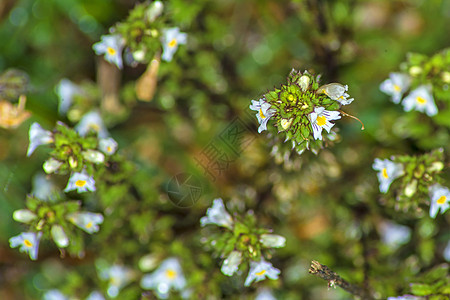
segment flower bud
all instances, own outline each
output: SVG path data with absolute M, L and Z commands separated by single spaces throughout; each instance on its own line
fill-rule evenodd
M 260 238 L 260 241 L 263 245 L 264 246 L 268 248 L 280 248 L 285 246 L 286 240 L 283 236 L 278 235 L 274 234 L 262 234 Z
M 18 222 L 24 223 L 28 223 L 37 218 L 36 214 L 27 209 L 22 209 L 14 211 L 13 215 L 13 219 Z
M 440 161 L 435 161 L 437 162 L 433 162 L 432 165 L 426 170 L 430 173 L 437 172 L 441 171 L 444 167 L 444 164 Z
M 62 164 L 63 163 L 53 158 L 50 158 L 44 162 L 43 167 L 44 171 L 48 174 L 50 174 L 55 172 L 59 169 Z
M 159 265 L 159 258 L 157 255 L 151 254 L 149 254 L 144 256 L 140 259 L 138 264 L 140 269 L 142 272 L 146 272 L 150 271 Z
M 105 158 L 103 154 L 100 152 L 95 150 L 89 149 L 85 151 L 84 151 L 81 153 L 84 159 L 90 162 L 97 164 L 103 163 Z
M 231 276 L 237 271 L 240 264 L 242 260 L 242 256 L 241 252 L 237 251 L 232 251 L 229 256 L 225 259 L 222 265 L 221 270 L 222 273 L 228 276 Z
M 291 119 L 281 119 L 280 123 L 283 130 L 287 130 L 290 126 L 292 124 L 293 118 L 289 118 Z
M 51 234 L 52 238 L 58 247 L 63 248 L 68 246 L 69 242 L 69 240 L 62 227 L 63 226 L 57 225 L 53 225 L 51 229 Z
M 448 84 L 449 82 L 450 84 L 450 72 L 446 71 L 445 71 L 441 73 L 441 78 L 443 82 Z
M 421 74 L 422 72 L 422 68 L 418 66 L 412 66 L 409 70 L 409 74 L 412 76 L 417 76 Z
M 152 3 L 146 13 L 147 13 L 147 17 L 150 22 L 153 22 L 156 18 L 162 14 L 164 6 L 162 2 L 160 1 L 156 1 Z
M 74 169 L 77 168 L 78 164 L 77 160 L 72 156 L 70 156 L 68 160 L 70 168 Z
M 404 194 L 409 198 L 410 198 L 414 195 L 417 190 L 417 180 L 413 179 L 409 184 L 408 183 L 404 190 Z
M 304 75 L 299 78 L 298 82 L 302 90 L 302 91 L 306 91 L 308 88 L 311 80 L 309 76 L 305 75 Z

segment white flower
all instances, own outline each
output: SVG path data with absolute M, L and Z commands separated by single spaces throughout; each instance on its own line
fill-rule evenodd
M 448 241 L 448 242 L 445 249 L 444 248 L 443 257 L 444 257 L 446 261 L 450 262 L 450 241 Z
M 429 194 L 431 199 L 430 212 L 429 211 L 430 217 L 435 218 L 439 210 L 440 210 L 441 214 L 442 214 L 447 211 L 450 207 L 450 191 L 449 189 L 438 184 L 435 184 L 429 187 Z
M 68 297 L 67 297 L 58 290 L 57 289 L 53 289 L 48 291 L 43 295 L 43 300 L 68 300 Z
M 54 172 L 58 170 L 63 163 L 51 157 L 52 158 L 50 158 L 44 162 L 43 166 L 43 170 L 48 174 L 54 173 Z
M 376 158 L 372 166 L 374 170 L 378 171 L 377 176 L 380 184 L 379 188 L 382 193 L 387 193 L 392 182 L 397 178 L 403 175 L 403 165 L 401 164 L 395 163 L 387 159 L 383 160 Z
M 99 292 L 98 291 L 94 291 L 85 299 L 88 300 L 105 300 L 104 296 Z
M 34 213 L 27 209 L 21 209 L 13 212 L 13 219 L 18 222 L 24 223 L 28 223 L 36 219 L 38 217 Z
M 225 259 L 222 265 L 221 270 L 222 273 L 228 276 L 231 276 L 237 271 L 240 264 L 242 260 L 242 256 L 241 252 L 235 250 L 231 252 L 229 256 Z
M 421 300 L 422 298 L 411 295 L 402 295 L 404 296 L 392 297 L 388 297 L 388 299 L 386 300 Z
M 275 298 L 270 290 L 266 288 L 261 288 L 263 289 L 259 289 L 255 298 L 255 300 L 276 300 L 276 298 Z
M 55 89 L 59 99 L 59 103 L 58 110 L 60 114 L 62 114 L 66 113 L 69 109 L 73 101 L 73 97 L 76 95 L 80 95 L 82 93 L 80 87 L 69 80 L 64 78 L 59 83 L 56 87 Z
M 260 237 L 260 241 L 265 247 L 270 248 L 280 248 L 284 247 L 286 242 L 286 238 L 282 236 L 274 234 L 262 234 Z
M 146 13 L 146 15 L 149 21 L 152 22 L 159 16 L 162 14 L 164 6 L 162 2 L 160 1 L 155 1 L 151 3 Z
M 38 173 L 33 177 L 32 186 L 33 187 L 31 193 L 33 195 L 37 198 L 41 200 L 46 201 L 52 198 L 53 195 L 59 192 L 59 190 L 57 186 L 49 179 L 47 179 L 45 175 L 41 173 Z
M 313 112 L 311 112 L 308 116 L 312 126 L 314 139 L 317 140 L 317 139 L 322 140 L 322 129 L 325 129 L 329 133 L 334 124 L 329 121 L 340 119 L 341 117 L 339 111 L 328 111 L 324 109 L 326 108 L 320 107 L 315 107 Z
M 117 149 L 118 145 L 116 141 L 112 138 L 105 138 L 99 140 L 99 150 L 108 155 L 111 155 L 115 153 Z
M 83 116 L 79 122 L 75 127 L 75 129 L 82 137 L 86 136 L 87 133 L 92 130 L 97 133 L 99 138 L 104 138 L 108 137 L 109 134 L 103 122 L 103 121 L 98 112 L 94 111 L 91 111 Z
M 144 275 L 140 283 L 141 287 L 144 289 L 148 289 L 155 290 L 159 299 L 167 299 L 170 291 L 173 287 L 173 289 L 179 291 L 183 290 L 186 286 L 186 280 L 183 274 L 180 264 L 176 258 L 168 258 L 162 262 L 159 268 L 150 274 Z
M 102 224 L 104 219 L 102 214 L 89 212 L 75 212 L 67 215 L 66 218 L 72 223 L 81 229 L 90 234 L 94 233 L 99 231 L 99 224 Z
M 173 56 L 176 51 L 178 47 L 178 44 L 186 44 L 187 38 L 187 34 L 185 33 L 180 32 L 178 27 L 174 27 L 174 28 L 163 29 L 161 40 L 163 47 L 163 51 L 162 60 L 169 61 L 171 61 Z
M 94 191 L 96 190 L 95 185 L 95 181 L 93 177 L 88 175 L 84 169 L 81 173 L 77 172 L 72 173 L 68 183 L 64 191 L 67 192 L 74 190 L 75 190 L 79 193 L 90 191 Z
M 323 93 L 329 97 L 331 99 L 337 101 L 342 105 L 347 105 L 353 102 L 354 98 L 347 99 L 350 97 L 348 93 L 346 93 L 348 90 L 348 85 L 344 85 L 337 83 L 331 83 L 321 86 L 317 91 L 317 93 Z
M 122 52 L 124 45 L 124 41 L 121 35 L 115 34 L 113 35 L 104 35 L 101 37 L 101 41 L 93 45 L 93 48 L 97 55 L 105 54 L 105 59 L 109 62 L 115 64 L 121 70 L 123 66 L 122 59 Z
M 37 122 L 35 122 L 30 126 L 29 133 L 29 146 L 27 152 L 27 156 L 30 156 L 38 146 L 45 144 L 48 144 L 53 142 L 53 136 L 51 132 L 43 129 Z
M 62 227 L 63 226 L 57 225 L 53 225 L 51 229 L 51 234 L 52 238 L 58 247 L 63 248 L 68 246 L 69 244 L 69 240 Z
M 257 101 L 253 100 L 251 100 L 251 104 L 249 107 L 250 109 L 258 112 L 256 116 L 260 125 L 258 129 L 259 134 L 260 133 L 265 130 L 267 130 L 267 123 L 270 118 L 275 114 L 276 110 L 274 109 L 270 109 L 271 105 L 267 102 L 266 102 L 264 98 L 262 98 Z
M 208 208 L 207 211 L 206 216 L 202 217 L 200 220 L 201 226 L 204 226 L 210 224 L 214 224 L 220 226 L 226 227 L 230 229 L 232 229 L 233 225 L 233 220 L 230 214 L 226 211 L 225 207 L 221 198 L 216 198 L 218 199 L 214 199 L 212 207 Z
M 104 154 L 98 151 L 90 149 L 83 151 L 81 153 L 84 159 L 88 161 L 96 164 L 100 164 L 104 162 L 105 158 Z
M 393 248 L 397 248 L 399 245 L 406 244 L 410 240 L 411 236 L 411 230 L 409 227 L 397 224 L 392 222 L 386 221 L 380 225 L 380 230 L 382 242 L 387 245 Z
M 131 282 L 134 276 L 133 271 L 126 267 L 119 265 L 114 265 L 100 272 L 100 277 L 104 280 L 108 280 L 109 285 L 107 291 L 108 296 L 112 298 L 116 297 L 119 293 L 120 290 L 130 282 Z
M 20 246 L 19 251 L 28 253 L 30 257 L 32 260 L 36 260 L 38 256 L 38 251 L 40 239 L 42 235 L 42 232 L 37 233 L 33 232 L 22 232 L 22 233 L 9 239 L 10 247 L 13 248 Z
M 263 280 L 267 277 L 273 280 L 278 279 L 278 275 L 280 274 L 280 270 L 276 268 L 274 268 L 270 262 L 266 262 L 263 258 L 259 262 L 251 261 L 250 264 L 250 270 L 248 275 L 245 281 L 245 286 L 250 286 L 250 285 L 253 281 L 257 282 Z
M 421 85 L 410 93 L 403 101 L 403 106 L 405 111 L 410 111 L 414 109 L 423 113 L 425 113 L 430 117 L 435 115 L 439 112 L 433 98 L 430 85 Z
M 390 78 L 385 80 L 381 83 L 379 88 L 384 93 L 392 96 L 392 101 L 397 104 L 401 102 L 401 98 L 405 91 L 409 88 L 411 80 L 407 74 L 399 73 L 390 73 Z

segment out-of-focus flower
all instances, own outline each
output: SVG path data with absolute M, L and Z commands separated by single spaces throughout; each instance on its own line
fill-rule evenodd
M 48 174 L 49 174 L 53 173 L 59 169 L 62 164 L 63 163 L 59 161 L 51 157 L 52 158 L 50 158 L 44 162 L 43 166 L 43 170 Z
M 109 284 L 108 286 L 107 293 L 109 297 L 114 298 L 119 294 L 120 290 L 133 280 L 134 276 L 133 271 L 128 268 L 124 266 L 118 265 L 114 265 L 100 272 L 100 278 L 104 280 L 108 280 Z
M 438 184 L 435 184 L 429 187 L 429 194 L 431 199 L 430 212 L 429 211 L 430 217 L 435 218 L 440 209 L 440 213 L 442 214 L 447 211 L 450 207 L 450 191 L 449 189 Z
M 380 85 L 380 90 L 386 94 L 392 96 L 392 101 L 397 104 L 401 102 L 401 98 L 410 85 L 411 79 L 407 74 L 399 73 L 390 73 L 390 77 L 384 81 Z
M 98 164 L 104 163 L 105 158 L 104 154 L 98 151 L 90 149 L 86 150 L 81 153 L 84 159 L 88 161 L 93 163 Z
M 448 241 L 448 242 L 445 249 L 444 250 L 443 255 L 446 261 L 450 262 L 450 241 Z
M 94 291 L 85 299 L 88 300 L 105 300 L 104 296 L 99 292 L 98 291 Z
M 240 264 L 242 260 L 242 256 L 241 252 L 235 250 L 231 252 L 229 256 L 225 259 L 222 265 L 221 270 L 222 273 L 228 276 L 231 276 L 237 271 Z
M 159 299 L 167 299 L 169 295 L 170 290 L 173 289 L 177 291 L 182 291 L 186 286 L 186 280 L 183 274 L 180 264 L 176 258 L 168 258 L 162 262 L 159 268 L 150 274 L 144 275 L 140 283 L 141 287 L 144 289 L 148 289 L 155 290 L 155 291 Z
M 75 129 L 82 137 L 86 136 L 86 134 L 92 130 L 93 131 L 97 133 L 99 138 L 104 138 L 108 137 L 109 134 L 105 126 L 101 117 L 98 112 L 94 111 L 91 111 L 83 116 L 79 122 L 75 127 Z
M 57 289 L 53 289 L 48 291 L 43 295 L 43 300 L 68 300 L 69 298 L 67 297 L 58 290 Z
M 81 173 L 79 172 L 74 172 L 69 179 L 69 181 L 64 191 L 67 192 L 74 190 L 75 190 L 79 193 L 90 191 L 94 191 L 96 190 L 95 185 L 95 181 L 93 177 L 88 175 L 84 169 Z
M 34 213 L 27 209 L 21 209 L 13 212 L 13 219 L 18 222 L 24 223 L 28 223 L 36 219 L 38 217 Z
M 411 236 L 411 230 L 409 227 L 391 222 L 386 221 L 381 224 L 380 227 L 381 238 L 383 243 L 393 248 L 397 248 L 399 245 L 406 244 L 410 240 Z
M 81 229 L 90 234 L 94 233 L 99 231 L 99 224 L 102 224 L 104 219 L 102 214 L 89 212 L 75 212 L 67 215 L 66 218 L 72 223 Z
M 253 281 L 257 282 L 263 280 L 267 277 L 273 280 L 278 279 L 279 273 L 280 275 L 280 270 L 272 266 L 271 262 L 267 262 L 263 259 L 262 258 L 259 262 L 251 261 L 250 264 L 250 270 L 248 275 L 245 281 L 245 286 L 250 286 L 250 285 Z
M 56 224 L 52 226 L 51 230 L 51 234 L 52 238 L 58 247 L 63 248 L 67 247 L 69 244 L 69 240 L 62 227 L 63 226 L 57 225 Z
M 403 101 L 404 110 L 409 112 L 413 109 L 425 113 L 430 117 L 435 115 L 439 112 L 433 98 L 430 85 L 421 85 L 410 93 Z
M 117 149 L 118 145 L 116 141 L 112 138 L 105 138 L 99 140 L 99 150 L 108 155 L 111 155 L 115 153 Z
M 163 1 L 155 1 L 151 3 L 147 11 L 146 10 L 146 15 L 149 21 L 151 22 L 155 21 L 157 17 L 158 17 L 162 14 L 164 6 L 162 2 Z
M 218 199 L 214 199 L 212 207 L 208 208 L 207 211 L 206 216 L 202 217 L 200 220 L 201 226 L 204 226 L 210 224 L 214 224 L 220 226 L 226 227 L 230 229 L 232 229 L 233 225 L 233 220 L 230 214 L 226 211 L 225 207 L 221 198 L 216 198 Z
M 29 146 L 27 152 L 27 156 L 30 156 L 38 146 L 45 144 L 48 144 L 53 142 L 53 136 L 51 132 L 43 129 L 37 122 L 35 122 L 30 126 L 29 133 Z
M 73 97 L 76 95 L 81 95 L 82 91 L 80 87 L 69 80 L 64 78 L 58 84 L 55 89 L 55 91 L 58 97 L 59 101 L 58 110 L 60 114 L 65 114 L 69 109 L 73 101 Z
M 315 107 L 313 112 L 311 112 L 308 116 L 312 126 L 314 139 L 322 140 L 322 130 L 325 129 L 329 133 L 334 124 L 329 121 L 340 119 L 341 117 L 339 111 L 328 111 L 324 109 L 326 108 L 320 107 Z
M 258 129 L 259 134 L 260 133 L 265 130 L 267 130 L 267 123 L 270 118 L 274 115 L 275 111 L 274 109 L 270 109 L 271 105 L 270 104 L 266 102 L 264 98 L 262 98 L 257 101 L 255 100 L 251 100 L 251 104 L 249 107 L 251 110 L 259 112 L 256 115 L 256 116 L 260 125 Z
M 355 98 L 348 98 L 350 97 L 348 93 L 346 93 L 348 90 L 348 85 L 343 85 L 339 83 L 331 83 L 322 86 L 318 88 L 317 93 L 323 93 L 329 97 L 331 99 L 337 101 L 342 105 L 347 105 L 353 102 Z
M 22 233 L 9 239 L 10 247 L 13 248 L 20 247 L 19 250 L 21 252 L 27 252 L 32 260 L 36 260 L 38 256 L 38 251 L 40 239 L 42 235 L 42 232 L 34 233 L 36 232 L 22 232 Z
M 401 164 L 395 163 L 387 159 L 382 160 L 378 158 L 376 158 L 372 167 L 374 170 L 378 171 L 377 176 L 380 184 L 379 188 L 382 193 L 387 193 L 392 182 L 397 178 L 403 175 L 403 165 Z
M 263 289 L 259 289 L 255 298 L 255 300 L 276 300 L 276 298 L 275 298 L 270 290 L 266 288 L 261 288 Z
M 0 100 L 0 127 L 8 129 L 11 128 L 13 129 L 18 127 L 21 124 L 27 119 L 29 118 L 31 114 L 28 111 L 24 110 L 26 98 L 24 96 L 19 99 L 19 102 L 17 106 L 14 105 L 10 102 L 5 100 Z
M 177 49 L 179 44 L 186 44 L 187 40 L 187 34 L 185 33 L 180 32 L 178 27 L 173 27 L 175 28 L 171 28 L 165 29 L 163 30 L 161 40 L 163 47 L 163 53 L 161 59 L 167 61 L 171 61 L 173 56 Z
M 104 58 L 109 62 L 115 64 L 121 70 L 123 66 L 122 57 L 122 52 L 124 45 L 124 40 L 121 35 L 117 34 L 112 35 L 103 35 L 100 42 L 93 44 L 93 48 L 96 54 L 99 55 L 104 54 Z
M 388 299 L 386 300 L 418 300 L 422 299 L 422 298 L 411 295 L 402 295 L 404 296 L 392 297 L 388 297 Z
M 265 247 L 270 248 L 280 248 L 284 247 L 286 242 L 286 238 L 282 236 L 274 234 L 262 234 L 260 237 L 260 241 Z
M 47 179 L 45 175 L 41 173 L 38 173 L 33 177 L 32 186 L 33 187 L 31 193 L 33 195 L 37 198 L 43 201 L 47 201 L 52 198 L 53 195 L 59 192 L 59 190 L 57 186 L 49 179 Z

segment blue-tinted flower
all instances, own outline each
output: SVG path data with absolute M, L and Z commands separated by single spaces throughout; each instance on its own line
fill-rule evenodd
M 372 167 L 374 170 L 378 171 L 377 176 L 380 184 L 379 188 L 382 193 L 387 193 L 392 182 L 397 178 L 403 175 L 403 165 L 401 164 L 395 163 L 387 159 L 383 160 L 376 158 Z
M 117 296 L 122 288 L 126 286 L 130 282 L 133 280 L 134 276 L 133 271 L 128 268 L 124 266 L 118 265 L 114 265 L 102 271 L 101 270 L 100 275 L 101 279 L 108 280 L 109 285 L 107 291 L 108 296 L 113 298 Z
M 98 213 L 86 212 L 75 212 L 67 215 L 66 218 L 72 223 L 81 229 L 90 234 L 94 233 L 99 231 L 99 224 L 102 224 L 104 219 L 102 215 Z
M 414 109 L 423 113 L 425 113 L 430 117 L 435 115 L 439 112 L 433 98 L 430 85 L 421 85 L 410 93 L 408 96 L 406 96 L 402 103 L 405 111 L 410 111 Z
M 21 209 L 13 212 L 13 219 L 18 222 L 24 223 L 28 223 L 36 219 L 38 217 L 34 213 L 27 209 Z
M 31 194 L 37 198 L 43 201 L 47 201 L 47 200 L 51 199 L 54 194 L 58 193 L 59 189 L 52 181 L 43 174 L 42 173 L 38 173 L 33 177 Z
M 180 32 L 178 27 L 173 27 L 175 28 L 171 28 L 165 29 L 163 30 L 161 40 L 163 47 L 163 54 L 161 58 L 166 61 L 171 61 L 173 56 L 177 49 L 179 44 L 186 44 L 187 38 L 187 34 L 185 33 Z
M 308 115 L 309 120 L 310 120 L 313 131 L 313 135 L 315 140 L 322 140 L 322 130 L 325 129 L 329 133 L 334 124 L 329 121 L 340 119 L 341 117 L 339 111 L 328 111 L 324 109 L 326 108 L 320 107 L 315 107 L 313 112 Z
M 34 233 L 36 232 L 22 232 L 22 233 L 9 239 L 10 246 L 11 248 L 15 248 L 20 246 L 19 251 L 28 253 L 30 257 L 32 260 L 36 260 L 38 256 L 38 251 L 40 239 L 42 235 L 42 232 Z
M 67 297 L 58 290 L 57 289 L 53 289 L 48 291 L 43 295 L 43 300 L 68 300 L 69 298 Z
M 214 199 L 212 207 L 208 208 L 207 211 L 206 216 L 202 217 L 200 220 L 201 226 L 204 226 L 210 224 L 214 224 L 220 226 L 226 227 L 230 229 L 232 229 L 233 225 L 233 220 L 230 214 L 226 211 L 225 207 L 221 198 L 216 198 L 218 199 Z
M 105 300 L 104 296 L 99 292 L 98 291 L 94 291 L 85 299 L 88 300 Z
M 391 222 L 386 221 L 380 225 L 380 230 L 382 242 L 387 245 L 393 248 L 397 248 L 399 245 L 406 244 L 410 240 L 411 236 L 411 230 L 409 227 Z
M 322 86 L 316 91 L 319 93 L 323 93 L 329 97 L 331 99 L 337 101 L 342 105 L 347 105 L 353 102 L 354 98 L 348 98 L 350 97 L 348 93 L 346 93 L 348 90 L 348 85 L 344 85 L 337 83 L 331 83 Z
M 245 286 L 250 286 L 250 284 L 254 281 L 256 282 L 264 280 L 266 277 L 271 279 L 273 280 L 278 279 L 279 273 L 280 275 L 280 270 L 276 268 L 274 268 L 270 262 L 266 262 L 263 258 L 259 262 L 251 261 L 250 264 L 250 270 L 248 275 L 245 281 Z
M 51 234 L 52 238 L 58 247 L 63 248 L 67 247 L 69 244 L 69 240 L 62 227 L 63 226 L 57 225 L 56 224 L 52 226 L 51 230 Z
M 94 51 L 98 55 L 104 54 L 104 58 L 109 62 L 115 64 L 121 70 L 123 66 L 122 57 L 122 52 L 124 45 L 124 41 L 121 35 L 117 34 L 112 35 L 103 35 L 100 42 L 95 43 L 93 46 Z
M 55 89 L 59 100 L 58 110 L 60 114 L 65 114 L 69 109 L 73 101 L 73 97 L 76 95 L 81 95 L 82 91 L 80 87 L 69 80 L 64 78 L 59 83 L 56 87 Z
M 380 90 L 386 94 L 392 96 L 392 101 L 397 104 L 401 102 L 401 98 L 410 85 L 411 79 L 407 74 L 399 73 L 390 73 L 390 78 L 383 81 L 380 85 Z
M 386 300 L 418 300 L 422 299 L 422 298 L 411 295 L 402 295 L 404 296 L 392 297 L 388 297 L 388 299 Z
M 67 192 L 74 190 L 75 190 L 79 193 L 90 191 L 94 191 L 96 190 L 95 185 L 95 181 L 93 177 L 88 175 L 84 169 L 81 173 L 79 172 L 74 172 L 69 179 L 69 181 L 64 191 Z
M 221 270 L 222 273 L 228 276 L 231 276 L 237 271 L 240 264 L 242 260 L 242 256 L 241 252 L 235 250 L 231 252 L 229 256 L 225 259 L 222 265 Z
M 96 132 L 99 138 L 105 138 L 109 136 L 109 134 L 105 126 L 101 117 L 98 112 L 94 111 L 91 111 L 83 116 L 79 122 L 75 127 L 75 129 L 82 137 L 87 136 L 85 135 L 91 131 L 92 131 Z
M 250 109 L 258 112 L 256 116 L 260 125 L 258 129 L 259 134 L 260 133 L 265 130 L 267 130 L 267 123 L 270 118 L 276 113 L 275 109 L 271 109 L 271 104 L 265 101 L 265 98 L 262 98 L 257 101 L 253 100 L 251 100 L 251 104 L 249 107 Z
M 276 300 L 276 298 L 275 298 L 270 290 L 266 288 L 262 288 L 260 289 L 259 289 L 255 298 L 255 300 Z
M 435 184 L 429 187 L 429 194 L 431 199 L 430 212 L 429 211 L 430 217 L 435 218 L 440 209 L 441 214 L 442 214 L 447 211 L 450 207 L 450 191 L 449 189 L 438 184 Z
M 27 156 L 30 156 L 38 146 L 45 144 L 48 144 L 53 142 L 53 136 L 51 132 L 43 129 L 37 122 L 35 122 L 30 126 L 29 133 L 29 146 L 27 152 Z
M 167 299 L 169 295 L 170 290 L 173 289 L 177 291 L 182 291 L 186 286 L 186 280 L 183 274 L 180 264 L 176 258 L 168 258 L 162 262 L 159 268 L 150 274 L 144 275 L 140 283 L 140 284 L 143 289 L 147 289 L 154 290 L 160 299 Z
M 443 255 L 444 259 L 449 262 L 450 262 L 450 242 L 449 240 L 444 250 Z
M 112 138 L 105 138 L 99 140 L 99 150 L 108 155 L 111 155 L 115 153 L 117 149 L 118 145 L 116 141 Z
M 260 237 L 260 241 L 263 245 L 264 246 L 268 248 L 280 248 L 284 247 L 286 242 L 286 238 L 282 236 L 274 234 L 262 234 Z

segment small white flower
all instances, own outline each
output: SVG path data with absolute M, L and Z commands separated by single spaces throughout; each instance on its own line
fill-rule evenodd
M 173 56 L 176 51 L 178 47 L 178 44 L 186 44 L 187 38 L 187 34 L 185 33 L 180 32 L 178 27 L 174 27 L 174 28 L 163 29 L 161 40 L 163 47 L 163 51 L 162 60 L 169 61 L 171 61 Z
M 73 96 L 82 94 L 82 91 L 80 87 L 69 80 L 64 78 L 59 83 L 56 87 L 55 90 L 57 94 L 59 99 L 59 103 L 58 110 L 60 114 L 65 114 L 69 109 L 73 101 Z
M 270 262 L 266 262 L 263 258 L 259 262 L 251 261 L 250 264 L 250 270 L 248 275 L 245 281 L 245 286 L 250 286 L 250 285 L 253 281 L 257 282 L 263 280 L 267 277 L 273 280 L 278 279 L 279 273 L 280 275 L 280 270 L 276 268 L 274 268 Z
M 259 289 L 255 298 L 255 300 L 276 300 L 276 298 L 275 298 L 270 290 L 266 288 L 262 288 L 260 289 Z
M 386 300 L 421 300 L 422 298 L 411 295 L 402 295 L 404 296 L 392 297 L 388 297 L 388 299 Z
M 440 210 L 441 214 L 442 214 L 447 211 L 450 207 L 450 190 L 446 187 L 444 187 L 438 184 L 435 184 L 429 187 L 429 194 L 431 199 L 430 212 L 429 211 L 430 217 L 435 218 L 439 210 Z
M 97 133 L 99 138 L 104 138 L 108 137 L 109 134 L 105 126 L 101 117 L 98 112 L 94 111 L 91 111 L 83 116 L 79 122 L 75 127 L 75 129 L 83 138 L 91 130 Z
M 321 86 L 317 91 L 317 93 L 323 93 L 329 97 L 331 99 L 337 101 L 342 105 L 347 105 L 353 102 L 355 98 L 348 98 L 350 97 L 348 93 L 346 93 L 348 90 L 348 85 L 344 85 L 337 83 L 331 83 Z
M 267 130 L 267 123 L 270 118 L 275 114 L 276 110 L 269 108 L 272 106 L 267 102 L 266 102 L 264 98 L 262 98 L 257 101 L 253 100 L 251 100 L 251 104 L 249 107 L 250 109 L 258 112 L 256 116 L 260 125 L 258 129 L 259 134 L 260 133 L 265 130 Z
M 407 74 L 399 73 L 390 73 L 390 78 L 382 82 L 379 87 L 381 91 L 388 95 L 392 96 L 392 101 L 397 104 L 400 103 L 402 97 L 405 91 L 409 88 L 411 80 Z
M 121 35 L 115 34 L 113 35 L 105 35 L 101 36 L 101 41 L 94 44 L 93 48 L 96 54 L 99 55 L 104 54 L 105 59 L 109 62 L 115 64 L 121 70 L 123 66 L 122 57 L 122 52 L 124 45 L 124 41 Z
M 325 129 L 329 133 L 334 124 L 329 121 L 340 119 L 341 117 L 339 111 L 328 111 L 324 109 L 326 108 L 320 107 L 315 107 L 313 112 L 308 115 L 309 120 L 310 120 L 313 131 L 313 135 L 315 140 L 322 140 L 322 130 Z
M 35 122 L 30 126 L 29 133 L 29 146 L 27 152 L 27 156 L 30 156 L 38 146 L 45 144 L 48 144 L 53 142 L 53 136 L 51 132 L 43 129 L 37 122 Z
M 146 15 L 149 21 L 151 22 L 155 21 L 157 17 L 158 17 L 162 14 L 164 6 L 162 2 L 163 1 L 155 1 L 151 3 L 146 13 Z
M 393 248 L 397 248 L 399 245 L 406 244 L 410 240 L 411 236 L 411 229 L 406 226 L 397 224 L 392 222 L 386 221 L 381 224 L 380 227 L 381 238 L 383 243 Z
M 102 214 L 89 212 L 76 212 L 68 214 L 67 213 L 66 219 L 81 229 L 90 234 L 94 233 L 99 231 L 99 224 L 102 224 L 104 219 Z
M 435 115 L 439 112 L 433 98 L 430 85 L 421 85 L 410 93 L 403 101 L 404 110 L 408 112 L 414 109 L 423 113 L 425 113 L 430 117 Z
M 28 223 L 36 219 L 38 217 L 34 213 L 27 209 L 21 209 L 13 212 L 13 219 L 18 222 L 24 223 Z
M 115 153 L 117 149 L 118 145 L 116 141 L 112 138 L 105 138 L 99 140 L 99 150 L 108 155 L 111 155 Z
M 85 299 L 88 300 L 105 300 L 104 296 L 99 292 L 98 291 L 94 291 Z
M 230 229 L 232 229 L 233 225 L 233 220 L 230 214 L 226 211 L 225 207 L 221 198 L 216 198 L 218 199 L 214 199 L 212 207 L 208 208 L 207 211 L 206 216 L 202 217 L 200 220 L 201 226 L 204 226 L 210 224 L 214 224 L 220 226 L 226 227 Z
M 77 172 L 72 173 L 68 183 L 64 191 L 67 192 L 74 190 L 75 190 L 79 193 L 90 191 L 94 191 L 96 190 L 95 185 L 95 181 L 93 177 L 88 175 L 84 169 L 81 173 Z
M 221 270 L 222 273 L 228 276 L 231 276 L 237 271 L 240 264 L 242 260 L 242 256 L 241 252 L 235 250 L 231 252 L 229 256 L 225 259 L 222 265 Z
M 58 247 L 63 248 L 67 247 L 69 244 L 69 240 L 62 227 L 63 226 L 57 225 L 53 225 L 51 229 L 51 234 L 52 238 Z
M 98 151 L 90 149 L 83 151 L 81 153 L 84 159 L 88 161 L 93 163 L 98 164 L 104 163 L 105 158 L 104 154 Z
M 28 253 L 30 257 L 32 260 L 36 260 L 38 256 L 38 251 L 40 239 L 42 235 L 42 232 L 37 233 L 33 232 L 22 232 L 22 233 L 9 239 L 10 247 L 13 248 L 20 246 L 19 251 Z
M 63 163 L 51 157 L 52 158 L 50 158 L 44 162 L 43 166 L 43 170 L 48 174 L 50 174 L 56 172 L 60 167 Z
M 450 262 L 450 242 L 449 240 L 445 248 L 443 253 L 443 257 L 444 257 L 446 261 Z
M 43 300 L 68 300 L 69 298 L 67 297 L 58 290 L 57 289 L 53 289 L 48 291 L 43 295 Z
M 31 193 L 33 195 L 37 198 L 41 200 L 46 201 L 52 198 L 53 195 L 58 193 L 59 192 L 59 188 L 49 179 L 47 179 L 45 175 L 41 173 L 38 173 L 33 177 L 32 186 L 33 187 Z
M 395 163 L 387 159 L 383 160 L 376 158 L 372 166 L 374 170 L 378 171 L 377 176 L 380 184 L 379 187 L 381 193 L 387 193 L 392 182 L 397 178 L 403 175 L 403 165 L 401 164 Z
M 284 247 L 286 242 L 286 238 L 282 236 L 274 234 L 262 234 L 260 237 L 260 241 L 265 247 L 270 248 L 280 248 Z
M 177 291 L 183 290 L 186 286 L 186 280 L 183 274 L 180 264 L 176 258 L 168 258 L 162 262 L 159 268 L 152 273 L 143 276 L 140 284 L 143 289 L 148 289 L 155 290 L 155 291 L 159 299 L 167 299 L 169 295 L 170 290 L 173 289 Z
M 133 280 L 134 276 L 133 271 L 126 267 L 119 265 L 114 265 L 100 272 L 100 278 L 104 280 L 108 280 L 109 285 L 107 291 L 108 296 L 112 298 L 117 297 L 121 289 L 127 285 L 127 284 Z

